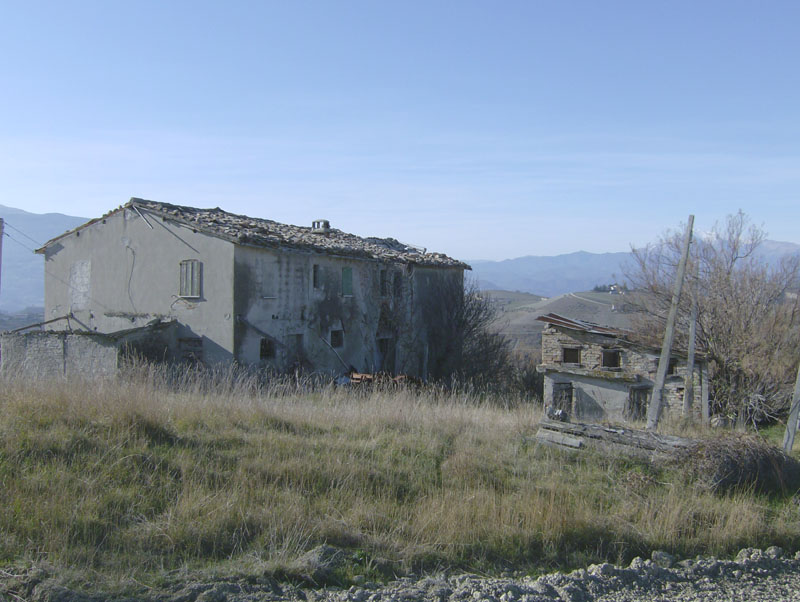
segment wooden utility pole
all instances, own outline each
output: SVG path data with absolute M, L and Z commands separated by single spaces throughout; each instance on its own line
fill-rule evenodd
M 793 445 L 798 423 L 798 414 L 800 414 L 800 366 L 799 366 L 795 384 L 789 416 L 787 422 L 786 429 L 783 441 L 783 449 L 788 454 L 791 452 Z
M 709 389 L 708 377 L 707 360 L 706 361 L 706 369 L 704 372 L 701 368 L 701 415 L 703 424 L 707 426 L 710 425 Z
M 663 391 L 670 360 L 671 351 L 674 335 L 677 313 L 686 267 L 692 235 L 694 216 L 690 214 L 687 225 L 682 255 L 678 265 L 673 291 L 671 304 L 667 319 L 666 328 L 655 380 L 647 415 L 647 430 L 656 430 L 660 418 L 663 402 Z
M 691 414 L 694 398 L 694 374 L 696 343 L 696 333 L 698 314 L 698 304 L 696 287 L 697 285 L 697 277 L 695 276 L 691 294 L 692 298 L 688 347 L 687 356 L 687 373 L 685 378 L 684 393 L 683 415 L 688 418 Z M 696 266 L 696 275 L 699 271 L 699 266 Z

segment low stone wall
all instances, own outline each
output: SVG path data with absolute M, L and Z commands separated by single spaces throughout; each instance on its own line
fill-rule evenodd
M 65 377 L 72 378 L 101 378 L 114 376 L 117 372 L 121 350 L 119 341 L 101 334 L 88 333 L 38 332 L 0 335 L 0 376 L 6 377 L 41 378 Z

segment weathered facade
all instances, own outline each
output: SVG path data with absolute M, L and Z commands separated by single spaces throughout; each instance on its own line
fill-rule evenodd
M 430 352 L 435 346 L 424 318 L 426 305 L 441 303 L 443 287 L 463 287 L 463 271 L 470 266 L 443 255 L 405 245 L 393 239 L 363 238 L 333 229 L 325 219 L 306 227 L 286 225 L 269 220 L 231 214 L 220 209 L 199 209 L 133 199 L 122 207 L 46 243 L 38 252 L 45 256 L 45 319 L 69 316 L 71 327 L 91 332 L 109 333 L 146 324 L 154 320 L 174 319 L 179 324 L 173 352 L 177 357 L 211 363 L 234 361 L 250 366 L 284 370 L 300 367 L 319 372 L 342 373 L 352 369 L 371 372 L 383 370 L 426 377 Z M 65 319 L 49 324 L 50 329 L 66 329 Z
M 536 319 L 547 323 L 542 335 L 542 362 L 537 369 L 544 374 L 544 402 L 546 406 L 563 410 L 576 419 L 587 421 L 618 420 L 644 420 L 652 391 L 659 359 L 659 351 L 633 344 L 622 331 L 549 313 Z M 683 404 L 688 367 L 685 357 L 673 355 L 665 385 L 664 395 L 665 409 L 673 408 L 679 411 Z M 696 400 L 707 393 L 707 373 L 704 359 L 697 356 L 692 374 Z

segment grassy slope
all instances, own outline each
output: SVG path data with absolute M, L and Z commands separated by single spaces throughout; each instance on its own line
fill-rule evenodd
M 531 571 L 603 560 L 624 561 L 659 547 L 682 555 L 731 553 L 746 545 L 798 547 L 800 535 L 797 507 L 788 499 L 773 499 L 742 493 L 720 497 L 699 489 L 679 474 L 624 460 L 584 454 L 573 455 L 535 446 L 531 441 L 539 415 L 530 405 L 505 409 L 469 395 L 380 391 L 364 395 L 333 388 L 308 393 L 292 386 L 258 387 L 253 381 L 230 379 L 217 386 L 188 377 L 175 393 L 158 378 L 140 376 L 132 381 L 102 384 L 36 385 L 6 381 L 0 388 L 0 561 L 44 558 L 57 565 L 93 569 L 104 575 L 149 574 L 177 567 L 223 564 L 289 572 L 300 554 L 325 541 L 353 552 L 346 574 L 368 573 L 388 564 L 398 569 L 454 566 L 489 572 L 510 567 Z
M 536 320 L 537 317 L 551 312 L 573 318 L 585 320 L 612 327 L 627 328 L 631 327 L 631 302 L 634 294 L 614 295 L 590 291 L 561 295 L 549 299 L 523 293 L 504 291 L 486 291 L 495 302 L 498 313 L 495 328 L 513 342 L 515 351 L 529 353 L 533 358 L 539 353 L 541 346 L 541 334 L 545 324 Z

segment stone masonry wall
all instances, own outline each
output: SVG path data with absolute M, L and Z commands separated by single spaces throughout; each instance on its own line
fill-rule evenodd
M 602 407 L 608 417 L 617 417 L 625 400 L 624 388 L 634 383 L 637 387 L 653 385 L 656 375 L 659 358 L 657 353 L 632 347 L 628 342 L 614 337 L 563 329 L 548 324 L 542 334 L 542 369 L 548 375 L 545 384 L 545 403 L 549 405 L 553 402 L 553 382 L 572 382 L 576 391 L 581 390 L 581 394 L 576 396 L 576 404 L 584 400 L 584 405 L 591 401 L 592 410 L 576 407 L 577 413 L 598 413 Z M 677 359 L 673 374 L 668 375 L 665 383 L 664 398 L 667 408 L 681 408 L 683 403 L 684 382 L 688 367 L 685 359 Z M 616 369 L 605 368 L 602 364 L 602 352 L 611 349 L 620 351 L 620 366 Z M 707 376 L 704 365 L 696 364 L 694 371 L 695 400 L 699 400 L 702 382 Z M 563 352 L 565 348 L 580 348 L 580 364 L 563 363 Z M 699 401 L 694 407 L 699 411 Z M 608 390 L 601 396 L 601 390 Z
M 117 371 L 119 351 L 117 344 L 107 337 L 95 335 L 44 332 L 33 332 L 21 334 L 5 334 L 0 337 L 0 377 L 20 377 L 34 379 L 62 378 L 67 377 L 87 378 L 110 377 L 115 375 Z
M 580 368 L 591 371 L 610 371 L 602 367 L 602 350 L 607 349 L 620 349 L 620 369 L 616 371 L 632 376 L 638 374 L 642 379 L 655 380 L 659 358 L 657 353 L 638 350 L 625 341 L 612 337 L 589 333 L 563 330 L 547 324 L 542 336 L 542 364 L 549 368 L 565 367 L 564 369 Z M 581 365 L 562 364 L 562 350 L 566 347 L 579 347 L 581 351 Z M 674 373 L 668 376 L 668 380 L 683 383 L 688 368 L 685 360 L 679 359 L 676 364 Z M 694 383 L 698 391 L 701 383 L 700 369 L 695 366 Z

